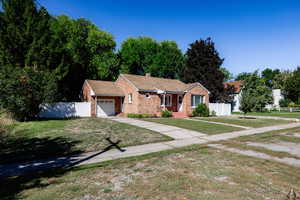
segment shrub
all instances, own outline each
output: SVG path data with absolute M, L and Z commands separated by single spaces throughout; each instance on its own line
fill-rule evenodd
M 198 104 L 198 105 L 193 112 L 193 116 L 196 117 L 196 116 L 201 117 L 208 117 L 209 115 L 209 111 L 208 107 L 204 104 Z
M 214 110 L 211 112 L 211 116 L 216 116 L 216 112 Z
M 280 107 L 288 107 L 289 105 L 292 101 L 289 99 L 281 99 L 279 102 Z
M 141 114 L 133 113 L 129 113 L 128 112 L 127 117 L 132 118 L 149 118 L 154 116 L 150 114 Z
M 165 110 L 161 111 L 161 117 L 167 118 L 168 117 L 172 117 L 172 112 L 168 110 Z

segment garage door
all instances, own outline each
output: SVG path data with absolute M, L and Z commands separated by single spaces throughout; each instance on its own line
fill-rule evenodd
M 114 100 L 112 99 L 101 99 L 97 101 L 97 116 L 99 117 L 103 117 L 110 116 L 115 114 L 115 107 Z

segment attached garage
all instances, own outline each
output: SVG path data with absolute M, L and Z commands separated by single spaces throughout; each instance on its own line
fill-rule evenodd
M 95 117 L 104 117 L 118 115 L 122 110 L 122 106 L 124 98 L 124 94 L 122 90 L 116 86 L 116 83 L 109 81 L 104 81 L 86 80 L 83 86 L 83 101 L 91 102 L 91 115 Z
M 115 113 L 115 103 L 114 99 L 98 99 L 97 102 L 97 117 L 104 117 L 111 116 L 115 115 L 116 111 Z

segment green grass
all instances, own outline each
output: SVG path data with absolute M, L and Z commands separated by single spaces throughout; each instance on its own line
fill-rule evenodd
M 226 117 L 210 117 L 206 118 L 197 118 L 199 119 L 209 121 L 226 123 L 231 124 L 244 126 L 249 127 L 257 128 L 262 127 L 275 125 L 282 124 L 291 123 L 291 121 L 283 120 L 264 119 L 250 119 Z M 196 117 L 195 119 L 197 119 Z
M 193 146 L 156 153 L 135 157 L 72 168 L 56 170 L 20 177 L 14 177 L 0 182 L 0 199 L 14 199 L 36 200 L 45 199 L 104 199 L 113 200 L 145 199 L 149 200 L 166 199 L 211 199 L 218 200 L 228 199 L 232 200 L 247 199 L 284 199 L 292 187 L 299 195 L 300 187 L 299 181 L 300 179 L 299 168 L 290 166 L 275 162 L 250 157 L 206 147 L 203 145 L 193 145 Z
M 169 125 L 178 127 L 191 130 L 196 131 L 207 134 L 215 134 L 229 132 L 241 130 L 243 129 L 235 127 L 221 125 L 203 122 L 199 121 L 189 120 L 180 119 L 168 118 L 159 118 L 157 119 L 144 119 L 142 120 L 153 122 Z
M 300 112 L 279 112 L 273 111 L 275 112 L 254 112 L 248 113 L 245 115 L 254 116 L 272 116 L 276 117 L 291 118 L 296 118 L 300 119 Z M 234 113 L 232 114 L 237 114 L 241 115 L 241 113 Z
M 79 118 L 81 119 L 59 120 L 33 121 L 29 122 L 18 122 L 6 127 L 7 135 L 0 137 L 0 142 L 1 146 L 0 153 L 0 164 L 12 162 L 25 161 L 37 159 L 47 158 L 55 156 L 59 156 L 76 153 L 102 150 L 110 144 L 104 138 L 111 137 L 112 141 L 121 140 L 120 146 L 129 146 L 171 140 L 171 138 L 149 130 L 126 124 L 113 121 L 108 119 L 100 118 Z

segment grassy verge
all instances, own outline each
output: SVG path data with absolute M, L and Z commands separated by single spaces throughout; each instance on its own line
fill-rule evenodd
M 241 130 L 243 129 L 235 127 L 221 125 L 208 123 L 199 121 L 189 120 L 180 119 L 168 118 L 159 118 L 157 119 L 144 119 L 142 120 L 153 122 L 174 126 L 182 128 L 191 130 L 196 131 L 207 134 L 215 134 L 229 132 Z
M 291 123 L 291 121 L 283 120 L 264 119 L 250 119 L 225 117 L 210 117 L 206 118 L 202 117 L 204 118 L 197 118 L 199 119 L 209 121 L 226 123 L 231 124 L 244 126 L 249 127 L 257 128 L 261 127 L 270 126 L 274 125 Z M 197 119 L 196 117 L 195 119 Z
M 276 117 L 291 118 L 296 118 L 300 119 L 300 112 L 280 112 L 277 111 L 273 112 L 254 112 L 248 113 L 245 115 L 254 116 L 272 116 Z M 242 113 L 232 113 L 235 114 L 239 114 L 239 115 Z
M 23 161 L 46 158 L 76 153 L 102 150 L 109 145 L 105 138 L 110 136 L 113 141 L 122 140 L 121 146 L 129 146 L 171 140 L 171 138 L 149 130 L 110 120 L 101 118 L 80 118 L 82 119 L 58 120 L 34 121 L 30 122 L 18 122 L 8 126 L 6 126 L 6 136 L 2 137 L 1 143 L 0 158 L 1 156 L 0 164 L 12 162 Z
M 292 188 L 299 193 L 300 189 L 299 179 L 300 180 L 299 168 L 289 166 L 275 162 L 263 160 L 206 147 L 202 145 L 195 145 L 190 147 L 150 154 L 145 156 L 123 159 L 69 169 L 41 173 L 35 176 L 17 177 L 6 180 L 0 182 L 0 195 L 1 199 L 25 199 L 29 200 L 40 199 L 123 199 L 221 199 L 229 199 L 233 200 L 244 199 L 284 199 L 288 192 Z

